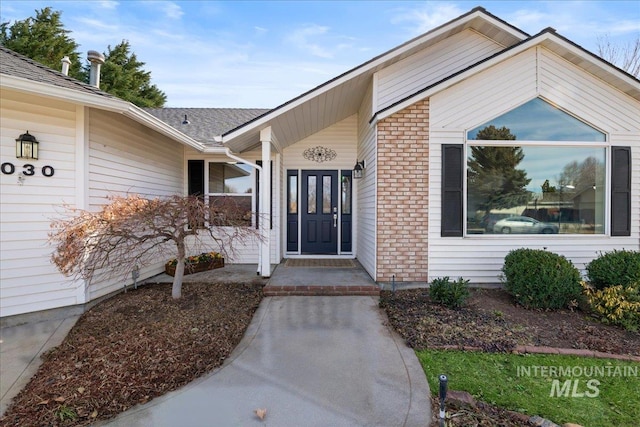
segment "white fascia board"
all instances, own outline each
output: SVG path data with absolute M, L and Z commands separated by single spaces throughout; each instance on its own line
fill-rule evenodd
M 95 94 L 91 94 L 63 87 L 56 86 L 19 77 L 6 75 L 0 75 L 0 86 L 18 91 L 69 102 L 116 112 L 122 112 L 127 102 L 120 99 L 106 97 Z
M 495 26 L 506 32 L 508 32 L 521 39 L 525 38 L 522 34 L 511 27 L 487 15 L 481 11 L 476 11 L 460 19 L 452 21 L 447 25 L 437 28 L 421 36 L 419 36 L 347 72 L 333 80 L 331 80 L 312 90 L 280 106 L 275 108 L 264 116 L 255 121 L 232 132 L 223 137 L 223 143 L 227 143 L 239 136 L 256 130 L 260 130 L 268 125 L 269 121 L 278 116 L 301 105 L 311 99 L 340 85 L 347 81 L 366 73 L 402 54 L 443 34 L 449 31 L 453 28 L 461 26 L 477 18 L 481 18 L 491 22 Z
M 226 156 L 227 150 L 225 147 L 218 146 L 205 146 L 202 150 L 203 153 L 208 154 L 225 154 Z
M 528 40 L 517 46 L 497 55 L 493 58 L 478 65 L 425 91 L 416 94 L 408 98 L 388 109 L 375 114 L 372 123 L 379 121 L 421 100 L 425 99 L 454 85 L 466 79 L 475 74 L 483 71 L 497 64 L 513 57 L 534 46 L 541 45 L 546 41 L 556 44 L 569 51 L 575 55 L 611 74 L 625 83 L 640 88 L 640 84 L 634 79 L 628 75 L 590 55 L 583 50 L 557 36 L 557 35 L 551 32 L 545 32 Z M 544 46 L 545 48 L 553 51 L 552 47 Z
M 0 87 L 55 99 L 98 109 L 122 114 L 141 124 L 158 132 L 180 143 L 191 147 L 199 151 L 203 151 L 204 146 L 199 142 L 178 131 L 164 122 L 131 103 L 118 98 L 114 98 L 88 93 L 35 81 L 19 77 L 1 74 L 0 79 Z
M 630 75 L 613 66 L 609 65 L 606 61 L 601 58 L 594 55 L 593 56 L 582 49 L 573 44 L 568 42 L 552 33 L 548 33 L 543 40 L 559 45 L 584 60 L 594 65 L 618 79 L 623 83 L 634 86 L 640 90 L 640 83 Z M 552 51 L 553 49 L 546 46 L 542 46 Z

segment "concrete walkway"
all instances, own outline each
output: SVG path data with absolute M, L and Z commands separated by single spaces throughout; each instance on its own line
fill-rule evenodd
M 182 388 L 122 414 L 113 420 L 97 425 L 122 426 L 179 426 L 183 427 L 218 426 L 333 426 L 428 426 L 430 418 L 429 388 L 424 373 L 415 354 L 385 324 L 385 318 L 378 306 L 377 298 L 362 296 L 317 297 L 293 296 L 264 298 L 241 343 L 220 369 Z M 261 421 L 253 412 L 260 407 L 267 410 L 266 418 Z
M 62 343 L 64 339 L 79 317 L 77 314 L 72 316 L 1 328 L 0 331 L 0 414 L 4 413 L 11 401 L 26 385 L 42 363 L 40 356 L 46 351 Z

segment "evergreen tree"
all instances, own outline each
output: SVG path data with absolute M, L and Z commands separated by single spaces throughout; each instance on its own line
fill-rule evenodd
M 100 85 L 101 89 L 130 102 L 140 107 L 151 107 L 156 108 L 163 107 L 166 101 L 166 95 L 154 85 L 151 84 L 151 73 L 142 69 L 145 63 L 137 60 L 135 53 L 130 53 L 130 45 L 128 41 L 124 40 L 114 47 L 108 46 L 108 50 L 105 54 L 105 62 L 102 66 L 101 71 Z
M 36 14 L 35 18 L 31 17 L 13 23 L 5 22 L 0 25 L 0 44 L 16 52 L 26 56 L 50 68 L 60 71 L 62 58 L 67 55 L 71 61 L 69 75 L 75 78 L 83 80 L 85 78 L 80 59 L 80 55 L 77 51 L 79 45 L 67 35 L 71 32 L 65 29 L 61 21 L 61 11 L 54 11 L 49 7 L 39 10 L 35 10 Z
M 504 209 L 526 204 L 530 198 L 530 193 L 526 188 L 530 181 L 525 170 L 517 169 L 517 165 L 523 160 L 524 156 L 523 148 L 519 147 L 471 146 L 471 157 L 468 161 L 468 181 L 469 205 L 488 214 L 494 209 Z M 515 140 L 516 136 L 511 134 L 507 127 L 497 128 L 491 125 L 478 132 L 477 139 L 486 140 Z

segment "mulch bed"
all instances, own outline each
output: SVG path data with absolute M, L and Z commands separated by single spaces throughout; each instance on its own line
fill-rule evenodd
M 476 347 L 488 352 L 511 352 L 519 345 L 542 346 L 562 348 L 585 349 L 607 353 L 640 356 L 640 333 L 627 331 L 618 327 L 602 324 L 579 309 L 554 311 L 528 310 L 514 303 L 509 295 L 502 289 L 473 289 L 467 305 L 456 311 L 431 302 L 428 289 L 413 289 L 394 292 L 386 291 L 381 292 L 380 305 L 386 312 L 390 323 L 406 341 L 409 346 L 415 349 L 440 348 L 445 346 Z
M 82 315 L 63 343 L 43 356 L 43 363 L 29 383 L 15 398 L 0 422 L 0 426 L 85 426 L 99 419 L 108 419 L 134 406 L 176 389 L 220 366 L 240 341 L 262 298 L 262 286 L 250 284 L 223 284 L 185 283 L 182 290 L 183 297 L 175 301 L 171 296 L 171 285 L 151 285 L 117 295 L 97 305 Z

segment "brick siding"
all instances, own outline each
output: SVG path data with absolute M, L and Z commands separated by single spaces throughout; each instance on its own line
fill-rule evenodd
M 377 264 L 376 279 L 380 282 L 390 282 L 394 273 L 396 282 L 427 282 L 428 254 L 428 184 L 429 100 L 423 100 L 377 123 L 377 169 L 378 173 L 377 200 Z

